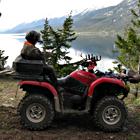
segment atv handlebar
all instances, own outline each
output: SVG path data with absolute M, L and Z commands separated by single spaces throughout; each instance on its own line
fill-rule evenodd
M 101 60 L 101 56 L 95 56 L 92 54 L 87 54 L 86 56 L 86 60 L 91 60 L 93 62 L 100 61 Z
M 96 76 L 102 77 L 103 76 L 112 78 L 116 78 L 121 80 L 125 82 L 135 83 L 139 83 L 140 81 L 140 74 L 136 74 L 134 73 L 130 75 L 131 74 L 123 74 L 125 75 L 120 74 L 116 74 L 113 72 L 105 72 L 105 73 L 98 70 L 97 70 L 94 72 Z M 81 63 L 80 65 L 84 67 L 86 67 L 89 69 L 87 70 L 93 72 L 93 70 L 97 64 L 96 62 L 101 60 L 101 56 L 95 56 L 92 54 L 87 54 L 85 58 L 82 57 L 82 55 L 80 56 L 84 59 L 79 63 Z
M 125 83 L 128 82 L 135 84 L 140 82 L 140 75 L 134 76 L 124 75 L 124 76 L 120 74 L 117 74 L 109 72 L 104 73 L 99 71 L 99 70 L 94 71 L 96 72 L 96 75 L 100 77 L 105 76 L 106 77 L 119 79 L 125 82 Z
M 97 63 L 96 62 L 101 60 L 101 56 L 95 56 L 92 54 L 87 54 L 85 58 L 82 57 L 82 55 L 80 56 L 84 59 L 83 60 L 81 64 L 83 67 L 87 67 L 88 69 L 89 65 L 92 70 L 96 65 L 97 67 Z

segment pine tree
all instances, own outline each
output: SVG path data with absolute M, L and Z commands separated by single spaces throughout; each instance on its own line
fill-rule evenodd
M 51 27 L 48 22 L 48 19 L 46 18 L 44 26 L 44 28 L 45 29 L 41 30 L 43 42 L 43 48 L 45 59 L 49 64 L 50 62 L 50 58 L 52 48 L 53 50 L 52 39 L 53 41 L 51 34 L 51 30 L 50 32 L 51 28 Z
M 60 61 L 65 61 L 65 63 L 69 63 L 71 59 L 67 54 L 70 52 L 68 50 L 71 46 L 71 42 L 76 39 L 75 33 L 72 29 L 73 20 L 71 15 L 69 15 L 69 16 L 64 22 L 62 29 L 53 30 L 52 26 L 50 29 L 51 34 L 53 38 L 52 41 L 52 45 L 53 45 L 51 49 L 52 49 L 52 55 L 53 53 L 51 60 L 52 58 L 52 65 L 55 66 L 56 62 L 58 65 Z
M 136 71 L 139 73 L 140 73 L 140 42 L 140 12 L 139 14 L 140 6 L 140 0 L 139 0 L 137 6 L 137 10 L 132 9 L 131 11 L 132 15 L 131 25 L 126 29 L 124 34 L 123 37 L 119 35 L 117 35 L 116 45 L 119 50 L 120 54 L 119 53 L 118 59 L 122 64 L 126 66 L 126 67 Z
M 73 41 L 77 38 L 76 35 L 76 34 L 72 28 L 73 22 L 73 20 L 71 14 L 70 14 L 68 18 L 67 17 L 63 25 L 63 29 L 60 31 L 62 31 L 61 35 L 62 33 L 62 39 L 61 46 L 66 50 L 62 52 L 62 58 L 67 62 L 65 63 L 70 63 L 68 62 L 72 59 L 66 55 L 69 53 L 67 50 L 68 49 L 71 47 L 71 42 Z
M 6 61 L 8 58 L 8 56 L 4 57 L 6 56 L 3 56 L 5 51 L 4 50 L 0 50 L 0 70 L 4 70 L 4 67 L 6 63 Z
M 69 52 L 68 50 L 71 46 L 71 42 L 75 40 L 76 39 L 76 35 L 74 31 L 73 29 L 72 31 L 73 20 L 71 14 L 65 19 L 65 20 L 63 24 L 62 29 L 58 29 L 54 30 L 50 25 L 49 27 L 48 20 L 45 21 L 44 28 L 41 32 L 43 34 L 42 36 L 44 43 L 44 49 L 47 54 L 47 56 L 49 52 L 50 54 L 47 59 L 47 62 L 53 66 L 58 73 L 59 71 L 59 75 L 63 75 L 65 70 L 62 68 L 67 69 L 65 64 L 65 68 L 59 65 L 61 63 L 69 64 L 72 58 L 68 56 Z M 73 67 L 68 65 L 69 69 L 68 73 L 69 72 L 73 70 Z M 66 72 L 65 73 L 66 75 Z

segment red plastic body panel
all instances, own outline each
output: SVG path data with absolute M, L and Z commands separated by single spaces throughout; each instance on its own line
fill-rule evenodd
M 51 91 L 51 92 L 54 96 L 58 96 L 58 94 L 55 88 L 50 84 L 46 82 L 30 81 L 23 81 L 19 82 L 19 84 L 20 86 L 27 85 L 37 86 L 45 88 Z
M 107 78 L 103 77 L 105 78 L 100 78 L 98 79 L 90 85 L 88 92 L 88 96 L 92 96 L 94 92 L 95 87 L 100 84 L 106 83 L 115 84 L 121 87 L 125 88 L 125 84 L 120 80 L 112 78 Z M 110 84 L 110 86 L 111 86 L 111 85 Z
M 71 77 L 75 79 L 88 86 L 90 86 L 91 83 L 97 79 L 96 75 L 92 74 L 92 73 L 81 70 L 77 71 L 75 71 L 70 74 Z

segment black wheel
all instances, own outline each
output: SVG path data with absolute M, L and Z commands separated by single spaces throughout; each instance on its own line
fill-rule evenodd
M 116 132 L 121 130 L 125 122 L 127 116 L 127 112 L 124 104 L 123 101 L 120 100 L 116 97 L 105 97 L 103 98 L 99 101 L 97 103 L 94 109 L 93 116 L 94 122 L 97 127 L 102 130 L 108 132 Z
M 18 111 L 20 118 L 21 123 L 24 127 L 29 129 L 32 130 L 41 130 L 47 128 L 51 123 L 54 117 L 54 110 L 52 102 L 45 96 L 36 94 L 31 94 L 33 95 L 26 96 L 20 103 L 18 107 Z

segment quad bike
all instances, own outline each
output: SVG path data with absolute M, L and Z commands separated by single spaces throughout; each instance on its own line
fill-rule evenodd
M 90 55 L 89 54 L 87 58 L 82 60 L 80 64 L 83 69 L 74 71 L 67 76 L 63 78 L 58 79 L 58 83 L 61 90 L 57 91 L 50 80 L 44 76 L 40 75 L 41 69 L 41 64 L 33 62 L 29 64 L 27 70 L 24 63 L 19 63 L 15 62 L 15 68 L 17 72 L 16 78 L 20 79 L 19 85 L 22 90 L 26 92 L 25 96 L 23 98 L 20 102 L 18 107 L 18 111 L 20 118 L 21 124 L 26 128 L 33 130 L 41 130 L 46 128 L 51 125 L 52 120 L 53 121 L 54 117 L 57 112 L 64 113 L 69 111 L 78 112 L 88 112 L 92 117 L 95 126 L 104 131 L 111 132 L 120 131 L 124 125 L 127 117 L 127 111 L 123 101 L 124 98 L 128 96 L 129 88 L 127 85 L 127 81 L 129 81 L 128 77 L 123 78 L 117 75 L 101 73 L 100 71 L 94 71 L 94 67 L 97 65 L 96 62 L 101 60 L 101 57 Z M 29 67 L 31 68 L 36 67 L 35 72 L 30 70 L 29 71 Z M 27 59 L 26 64 L 28 64 Z M 30 71 L 28 75 L 26 74 Z

